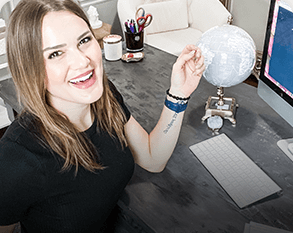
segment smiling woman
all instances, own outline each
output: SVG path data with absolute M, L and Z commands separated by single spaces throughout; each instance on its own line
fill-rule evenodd
M 101 50 L 93 35 L 88 19 L 82 10 L 73 0 L 22 0 L 17 6 L 11 15 L 7 38 L 7 53 L 11 73 L 19 94 L 24 110 L 17 120 L 9 128 L 5 137 L 1 139 L 0 147 L 1 153 L 0 159 L 1 175 L 8 173 L 16 175 L 7 177 L 7 181 L 1 180 L 0 189 L 7 191 L 0 194 L 0 225 L 21 221 L 22 232 L 88 232 L 99 229 L 115 205 L 118 197 L 130 178 L 133 170 L 133 159 L 129 150 L 124 149 L 126 142 L 123 127 L 130 115 L 115 87 L 108 80 L 103 71 Z M 115 148 L 110 159 L 104 158 L 104 154 L 109 154 L 108 147 L 97 149 L 97 142 L 103 142 L 111 148 Z M 105 187 L 104 182 L 110 182 L 112 187 L 115 191 L 115 195 L 108 195 L 109 189 L 100 192 L 101 187 Z M 103 170 L 108 166 L 107 173 L 103 173 L 93 180 L 95 170 Z M 16 167 L 4 166 L 10 161 L 14 161 Z M 14 183 L 15 190 L 7 188 L 10 183 Z M 60 202 L 69 202 L 60 209 Z M 124 164 L 123 168 L 117 169 L 117 164 Z M 79 178 L 86 175 L 86 182 Z M 120 145 L 115 146 L 118 138 Z M 97 185 L 89 187 L 92 182 Z M 17 193 L 22 193 L 19 199 Z M 87 198 L 88 204 L 83 203 Z M 81 207 L 81 212 L 76 214 Z M 95 132 L 98 126 L 99 132 Z M 74 201 L 77 197 L 79 201 Z
M 199 48 L 192 45 L 187 45 L 173 66 L 171 84 L 161 116 L 155 127 L 149 135 L 131 115 L 123 100 L 122 96 L 106 76 L 103 67 L 101 48 L 93 35 L 93 31 L 85 14 L 78 4 L 72 0 L 21 0 L 11 15 L 7 35 L 7 54 L 9 67 L 23 107 L 23 112 L 9 127 L 0 142 L 0 225 L 7 225 L 20 222 L 23 232 L 61 233 L 94 232 L 117 232 L 117 227 L 123 227 L 124 232 L 137 232 L 118 213 L 117 202 L 133 173 L 135 163 L 151 172 L 159 172 L 163 170 L 175 147 L 189 97 L 196 88 L 204 70 L 204 59 Z
M 17 87 L 19 95 L 26 112 L 31 113 L 39 121 L 43 136 L 50 147 L 65 159 L 64 169 L 73 164 L 78 168 L 79 163 L 90 170 L 101 167 L 91 157 L 95 153 L 84 137 L 76 132 L 83 131 L 89 128 L 93 122 L 92 114 L 96 115 L 90 105 L 97 101 L 107 103 L 116 101 L 108 87 L 106 79 L 103 73 L 101 51 L 97 42 L 93 37 L 92 30 L 84 12 L 72 1 L 21 1 L 10 17 L 11 25 L 8 31 L 8 39 L 7 43 L 8 59 L 12 76 Z M 117 122 L 125 121 L 122 111 L 118 108 L 116 113 L 118 117 L 110 119 L 115 123 L 102 124 L 107 131 L 117 133 L 121 142 L 125 141 L 122 128 L 111 128 L 110 125 L 122 125 Z M 73 82 L 79 78 L 83 78 L 92 73 L 88 82 Z M 107 114 L 107 108 L 103 108 L 103 114 Z M 16 35 L 27 35 L 22 37 Z M 20 61 L 14 62 L 16 58 Z M 82 154 L 86 158 L 81 158 Z M 109 104 L 108 108 L 112 109 Z M 34 35 L 34 38 L 29 35 Z M 33 27 L 26 26 L 33 25 Z

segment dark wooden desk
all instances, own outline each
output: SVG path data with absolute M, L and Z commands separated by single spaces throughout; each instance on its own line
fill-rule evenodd
M 216 88 L 202 79 L 198 88 L 192 96 L 187 109 L 178 143 L 172 156 L 165 170 L 158 174 L 152 174 L 137 166 L 133 177 L 121 199 L 124 206 L 137 216 L 152 229 L 158 233 L 196 233 L 243 233 L 245 223 L 252 221 L 293 231 L 293 163 L 277 146 L 277 140 L 293 136 L 293 129 L 263 101 L 258 97 L 256 88 L 243 83 L 225 90 L 227 97 L 235 97 L 239 105 L 236 115 L 237 124 L 234 128 L 229 121 L 225 120 L 224 125 L 220 132 L 226 134 L 260 167 L 283 189 L 283 196 L 265 201 L 251 206 L 245 209 L 239 209 L 236 205 L 192 153 L 189 149 L 190 145 L 212 137 L 212 132 L 207 128 L 206 123 L 201 124 L 201 118 L 204 114 L 204 108 L 208 95 L 216 95 Z M 113 62 L 105 61 L 105 71 L 123 95 L 126 102 L 133 115 L 144 128 L 150 132 L 158 120 L 163 107 L 166 89 L 169 88 L 171 69 L 176 57 L 146 45 L 144 51 L 146 56 L 141 62 L 135 63 Z M 0 89 L 0 97 L 5 94 L 3 87 L 9 88 L 6 79 Z M 9 98 L 5 101 L 9 103 Z
M 207 127 L 206 123 L 201 124 L 201 119 L 204 114 L 205 103 L 209 95 L 216 95 L 216 88 L 202 79 L 198 88 L 193 94 L 186 112 L 181 132 L 177 146 L 165 170 L 159 174 L 151 174 L 137 166 L 134 176 L 125 191 L 125 195 L 121 199 L 127 207 L 137 215 L 157 233 L 191 233 L 195 232 L 206 233 L 243 233 L 245 224 L 251 221 L 293 231 L 293 163 L 277 146 L 277 140 L 293 136 L 293 128 L 271 109 L 257 94 L 257 89 L 244 83 L 225 89 L 225 97 L 235 97 L 240 106 L 237 110 L 236 115 L 237 124 L 234 128 L 228 120 L 224 120 L 224 125 L 220 132 L 226 134 L 260 167 L 283 189 L 283 196 L 259 203 L 245 209 L 239 209 L 189 149 L 189 146 L 212 137 L 212 133 Z M 133 115 L 149 133 L 159 118 L 164 101 L 166 88 L 169 88 L 171 69 L 176 57 L 146 45 L 144 60 L 138 63 L 129 64 L 121 62 L 105 62 L 105 68 L 109 77 L 122 93 Z

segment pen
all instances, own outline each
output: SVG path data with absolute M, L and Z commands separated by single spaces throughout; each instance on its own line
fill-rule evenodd
M 130 25 L 130 30 L 133 34 L 134 33 L 134 29 L 133 25 Z
M 135 23 L 136 34 L 137 32 L 138 34 L 139 30 L 137 23 Z
M 131 33 L 132 33 L 129 27 L 129 26 L 128 22 L 125 22 L 125 26 L 126 32 Z

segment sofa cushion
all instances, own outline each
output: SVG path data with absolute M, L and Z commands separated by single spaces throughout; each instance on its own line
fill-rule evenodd
M 178 30 L 148 35 L 146 37 L 146 43 L 162 50 L 177 56 L 179 55 L 187 44 L 196 44 L 200 38 L 202 34 L 202 32 L 196 29 L 192 28 L 188 28 L 184 29 Z
M 228 18 L 230 15 L 229 11 L 226 9 L 220 1 L 210 0 L 192 0 L 190 5 L 188 9 L 189 13 L 189 26 L 193 28 L 196 28 L 204 32 L 211 28 L 215 26 L 220 26 L 228 22 Z
M 140 5 L 137 8 L 141 7 L 145 9 L 146 14 L 152 14 L 153 19 L 150 25 L 145 29 L 145 33 L 150 34 L 174 30 L 183 29 L 188 27 L 188 15 L 187 4 L 186 0 L 173 0 L 171 1 L 166 1 Z

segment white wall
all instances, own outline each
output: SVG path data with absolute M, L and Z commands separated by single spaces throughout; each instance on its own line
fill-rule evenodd
M 0 18 L 4 19 L 6 23 L 6 25 L 8 24 L 8 20 L 11 10 L 10 3 L 8 2 L 3 5 L 2 6 L 0 10 Z
M 106 23 L 111 24 L 111 26 L 113 22 L 116 14 L 117 12 L 117 0 L 99 0 L 95 3 L 89 4 L 97 8 L 99 15 L 99 19 Z M 89 7 L 89 5 L 83 7 L 85 11 L 87 11 Z
M 231 5 L 231 13 L 233 17 L 233 24 L 242 28 L 252 37 L 256 45 L 257 50 L 263 51 L 263 40 L 264 42 L 268 14 L 269 10 L 270 0 L 232 0 Z
M 84 3 L 85 3 L 84 10 L 87 11 L 90 5 L 92 5 L 98 9 L 99 17 L 103 22 L 107 23 L 112 25 L 113 22 L 117 12 L 117 0 L 85 0 L 81 2 Z M 0 10 L 2 11 L 0 15 L 0 17 L 6 18 L 4 19 L 7 20 L 9 16 L 10 8 L 9 4 L 5 4 L 3 11 L 1 8 Z M 14 6 L 18 5 L 17 4 L 20 0 L 12 0 Z M 86 4 L 88 2 L 91 4 Z M 3 0 L 0 0 L 0 2 L 3 1 Z

